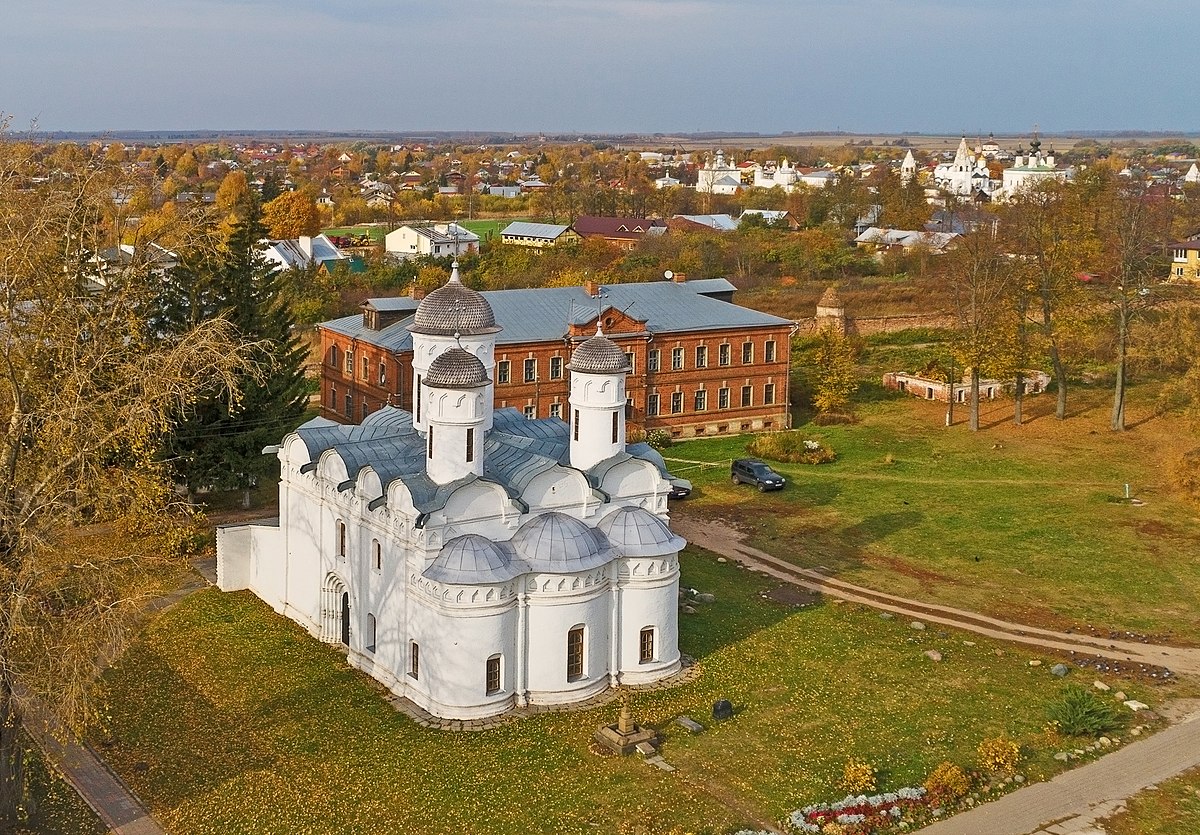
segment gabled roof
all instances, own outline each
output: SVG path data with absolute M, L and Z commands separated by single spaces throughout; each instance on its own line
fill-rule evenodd
M 736 230 L 739 222 L 727 214 L 707 214 L 705 215 L 675 215 L 673 219 L 679 219 L 697 225 L 720 231 L 729 231 Z
M 572 226 L 580 236 L 601 236 L 613 238 L 639 239 L 653 229 L 666 229 L 663 221 L 656 219 L 624 217 L 580 216 Z
M 569 230 L 570 226 L 564 225 L 537 223 L 522 221 L 513 221 L 502 231 L 501 236 L 514 236 L 538 238 L 549 240 L 555 240 Z

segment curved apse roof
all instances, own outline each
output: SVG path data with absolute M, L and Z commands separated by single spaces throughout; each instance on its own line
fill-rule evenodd
M 550 512 L 534 518 L 522 525 L 511 541 L 516 554 L 534 571 L 561 573 L 583 571 L 602 566 L 611 561 L 616 555 L 604 535 L 575 518 L 559 512 Z
M 515 558 L 512 546 L 508 543 L 498 543 L 478 534 L 468 534 L 452 539 L 443 545 L 434 561 L 422 573 L 424 577 L 436 581 L 464 585 L 507 581 L 529 570 L 520 559 Z
M 686 545 L 686 540 L 672 533 L 661 519 L 642 508 L 626 507 L 610 514 L 600 521 L 598 527 L 615 547 L 626 557 L 658 557 L 676 553 Z

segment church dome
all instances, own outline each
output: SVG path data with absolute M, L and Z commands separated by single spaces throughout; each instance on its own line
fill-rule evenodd
M 569 365 L 570 370 L 583 373 L 606 374 L 627 373 L 632 369 L 624 351 L 614 342 L 605 336 L 598 330 L 597 334 L 583 342 L 574 350 Z
M 601 533 L 575 518 L 559 512 L 549 512 L 529 521 L 518 530 L 511 541 L 516 554 L 534 571 L 564 573 L 588 570 L 608 563 L 614 556 L 611 546 Z
M 482 294 L 462 284 L 455 263 L 449 281 L 431 293 L 419 303 L 409 330 L 414 333 L 433 335 L 480 335 L 498 332 L 493 310 Z
M 422 381 L 429 387 L 454 389 L 479 387 L 489 382 L 486 369 L 481 361 L 474 355 L 459 347 L 454 347 L 436 357 L 431 363 Z
M 468 534 L 451 539 L 443 546 L 430 566 L 422 572 L 423 576 L 434 581 L 458 584 L 475 584 L 507 581 L 525 572 L 527 568 L 518 560 L 514 559 L 511 547 L 506 543 L 497 543 L 477 534 Z
M 659 557 L 677 553 L 686 545 L 686 541 L 672 532 L 662 520 L 643 508 L 626 507 L 610 514 L 600 521 L 598 527 L 615 547 L 626 557 Z

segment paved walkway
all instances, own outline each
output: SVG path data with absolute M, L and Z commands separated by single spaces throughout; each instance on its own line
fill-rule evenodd
M 1054 650 L 1167 668 L 1174 673 L 1200 675 L 1200 648 L 1189 648 L 1109 639 L 1104 637 L 1065 633 L 1004 621 L 953 607 L 905 598 L 828 577 L 816 571 L 796 566 L 747 544 L 744 535 L 720 521 L 700 519 L 679 512 L 672 517 L 672 529 L 690 541 L 772 577 L 832 597 L 858 603 L 923 621 L 958 628 L 997 639 Z
M 1184 721 L 1149 737 L 1129 744 L 1089 764 L 1060 774 L 1050 781 L 1024 787 L 1001 798 L 920 830 L 923 835 L 1088 835 L 1105 832 L 1096 822 L 1122 808 L 1126 800 L 1143 789 L 1200 764 L 1200 715 L 1194 714 Z

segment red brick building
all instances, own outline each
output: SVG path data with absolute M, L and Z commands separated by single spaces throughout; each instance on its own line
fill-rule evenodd
M 601 330 L 627 351 L 633 369 L 627 380 L 627 423 L 643 429 L 666 429 L 678 437 L 788 428 L 791 321 L 738 306 L 730 301 L 734 288 L 726 279 L 686 281 L 681 275 L 677 280 L 624 285 L 491 291 L 483 293 L 503 330 L 497 335 L 494 374 L 496 407 L 513 406 L 531 417 L 564 416 L 568 397 L 567 366 L 574 345 Z M 322 416 L 341 422 L 355 422 L 387 403 L 412 409 L 412 343 L 407 328 L 419 302 L 413 298 L 368 299 L 361 313 L 319 325 L 323 354 L 321 389 Z

